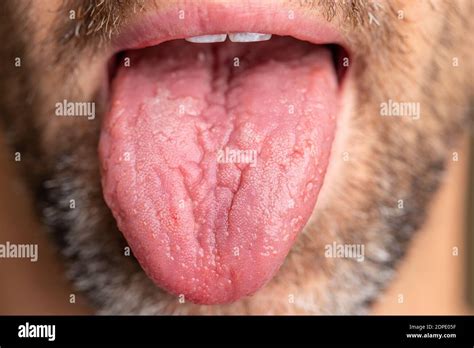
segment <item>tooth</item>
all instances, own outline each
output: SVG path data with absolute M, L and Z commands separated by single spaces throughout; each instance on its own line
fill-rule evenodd
M 227 39 L 227 34 L 220 34 L 216 35 L 207 35 L 192 37 L 184 39 L 189 42 L 196 43 L 206 43 L 223 42 Z
M 271 34 L 253 33 L 243 32 L 241 33 L 235 33 L 229 34 L 229 39 L 233 42 L 251 42 L 266 41 L 271 39 L 272 35 Z

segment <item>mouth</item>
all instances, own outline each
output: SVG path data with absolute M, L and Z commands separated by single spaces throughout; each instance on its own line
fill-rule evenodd
M 160 288 L 197 304 L 225 304 L 255 293 L 277 273 L 297 237 L 309 220 L 325 178 L 335 133 L 342 86 L 346 72 L 338 61 L 349 55 L 339 33 L 324 22 L 313 22 L 298 10 L 259 1 L 249 1 L 244 5 L 183 3 L 182 7 L 164 8 L 145 16 L 117 38 L 113 59 L 116 63 L 111 74 L 109 110 L 103 121 L 99 147 L 104 198 L 137 259 L 146 273 Z

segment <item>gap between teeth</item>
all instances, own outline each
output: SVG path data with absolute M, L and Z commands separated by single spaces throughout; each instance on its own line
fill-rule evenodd
M 244 32 L 242 33 L 220 34 L 214 35 L 209 35 L 197 36 L 184 39 L 189 42 L 196 43 L 207 43 L 224 42 L 227 38 L 228 35 L 231 42 L 257 42 L 270 40 L 272 36 L 271 34 L 253 33 Z

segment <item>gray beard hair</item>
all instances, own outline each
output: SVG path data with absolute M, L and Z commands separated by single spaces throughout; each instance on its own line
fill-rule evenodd
M 83 181 L 81 176 L 76 174 L 71 176 L 60 175 L 45 182 L 45 199 L 43 207 L 43 214 L 46 225 L 50 227 L 61 251 L 67 262 L 67 275 L 73 282 L 76 289 L 86 294 L 92 305 L 101 314 L 246 314 L 291 313 L 295 310 L 315 314 L 362 314 L 367 312 L 369 306 L 392 277 L 396 262 L 403 254 L 406 243 L 414 228 L 405 226 L 402 231 L 394 232 L 389 228 L 395 224 L 377 222 L 364 228 L 367 239 L 365 261 L 360 263 L 353 259 L 325 259 L 319 255 L 323 253 L 324 245 L 336 241 L 342 244 L 349 244 L 355 241 L 342 237 L 352 232 L 342 233 L 335 225 L 327 234 L 319 229 L 321 238 L 312 242 L 319 245 L 319 250 L 313 250 L 313 263 L 320 268 L 321 286 L 293 303 L 293 310 L 290 304 L 285 309 L 276 298 L 273 306 L 269 306 L 264 312 L 254 312 L 245 299 L 229 305 L 221 306 L 202 306 L 179 302 L 177 296 L 170 295 L 156 287 L 146 275 L 134 257 L 125 255 L 126 241 L 116 227 L 112 216 L 104 204 L 98 205 L 89 198 L 101 194 L 96 185 Z M 304 231 L 287 258 L 291 260 L 303 257 L 308 254 L 307 246 L 308 231 Z M 392 215 L 388 210 L 381 209 L 380 221 L 398 220 L 399 216 Z M 285 277 L 278 274 L 273 281 L 285 285 Z M 298 261 L 285 263 L 286 271 L 297 265 Z M 69 208 L 70 199 L 74 199 L 77 205 L 74 209 Z
M 351 155 L 361 158 L 365 152 L 372 161 L 350 161 L 345 164 L 348 174 L 366 170 L 373 174 L 363 178 L 352 175 L 345 176 L 339 184 L 330 204 L 316 212 L 299 237 L 279 272 L 269 284 L 253 296 L 228 305 L 216 306 L 204 306 L 178 302 L 178 298 L 157 288 L 144 272 L 133 255 L 126 256 L 124 252 L 127 245 L 102 197 L 99 168 L 96 152 L 96 142 L 69 141 L 75 137 L 63 137 L 69 140 L 59 147 L 63 152 L 53 161 L 56 165 L 50 177 L 43 182 L 40 198 L 42 215 L 45 223 L 52 232 L 67 263 L 67 274 L 78 290 L 86 294 L 92 305 L 101 314 L 280 314 L 302 313 L 323 314 L 366 314 L 372 303 L 393 277 L 397 263 L 403 257 L 409 241 L 424 219 L 425 206 L 438 185 L 443 169 L 443 152 L 431 161 L 415 161 L 417 156 L 396 162 L 393 156 L 381 155 L 374 146 L 368 150 L 361 144 L 351 143 Z M 365 246 L 365 261 L 361 262 L 348 258 L 324 258 L 324 246 L 332 243 L 345 244 L 361 244 Z M 402 154 L 404 143 L 399 136 L 379 134 L 388 153 Z M 302 290 L 292 304 L 286 299 L 290 286 L 297 284 Z M 422 153 L 431 143 L 419 136 L 420 143 L 414 144 Z M 306 289 L 305 279 L 316 278 L 317 283 Z M 276 289 L 274 298 L 261 297 L 260 292 L 271 293 L 272 289 Z M 375 125 L 369 122 L 365 129 L 357 130 L 365 135 Z M 404 209 L 397 209 L 396 204 L 398 198 L 402 198 L 405 203 Z M 70 199 L 75 199 L 75 209 L 70 208 Z M 254 307 L 259 302 L 265 306 Z

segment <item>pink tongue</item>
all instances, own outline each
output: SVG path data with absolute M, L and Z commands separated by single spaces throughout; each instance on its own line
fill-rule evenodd
M 313 209 L 324 178 L 335 128 L 337 82 L 330 53 L 327 49 L 285 38 L 275 38 L 268 42 L 247 44 L 222 43 L 214 45 L 171 42 L 140 51 L 128 52 L 131 67 L 121 67 L 114 82 L 111 109 L 104 121 L 100 142 L 103 188 L 105 199 L 138 260 L 147 274 L 159 286 L 192 302 L 210 304 L 231 302 L 256 291 L 272 278 L 283 262 L 299 232 L 306 223 Z

